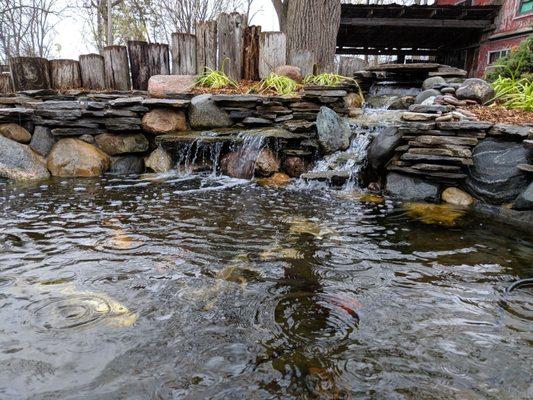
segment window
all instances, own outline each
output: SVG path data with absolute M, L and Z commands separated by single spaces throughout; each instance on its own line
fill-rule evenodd
M 525 14 L 530 12 L 533 11 L 533 0 L 521 0 L 520 4 L 519 13 L 520 14 Z
M 489 53 L 489 64 L 491 64 L 498 60 L 498 59 L 502 58 L 506 56 L 510 53 L 510 50 L 508 49 L 503 49 L 505 50 L 501 50 L 490 52 Z

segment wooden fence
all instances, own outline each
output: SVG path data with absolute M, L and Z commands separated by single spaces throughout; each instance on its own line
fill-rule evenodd
M 286 37 L 282 32 L 261 32 L 261 28 L 256 26 L 247 26 L 245 16 L 238 13 L 221 13 L 217 20 L 198 22 L 195 27 L 196 35 L 185 33 L 173 33 L 171 39 L 171 44 L 149 43 L 144 41 L 129 41 L 126 46 L 109 46 L 104 48 L 101 54 L 91 54 L 81 55 L 78 60 L 47 60 L 43 58 L 27 57 L 10 58 L 9 72 L 0 72 L 0 93 L 4 92 L 47 89 L 62 91 L 70 89 L 109 90 L 147 90 L 149 77 L 156 75 L 194 75 L 203 73 L 205 68 L 222 69 L 234 80 L 256 80 L 266 77 L 278 67 L 287 63 L 301 68 L 303 75 L 313 73 L 315 63 L 313 53 L 308 51 L 296 52 L 287 55 Z M 346 61 L 343 70 L 349 69 Z

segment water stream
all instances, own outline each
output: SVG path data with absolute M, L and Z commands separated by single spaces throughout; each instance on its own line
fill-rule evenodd
M 533 276 L 533 236 L 466 212 L 452 227 L 428 223 L 391 201 L 364 202 L 348 192 L 261 188 L 250 182 L 212 175 L 208 170 L 202 174 L 165 174 L 126 178 L 54 179 L 45 183 L 18 185 L 0 182 L 0 399 L 62 400 L 237 399 L 531 399 L 533 295 L 527 287 L 505 295 L 505 288 L 516 279 Z

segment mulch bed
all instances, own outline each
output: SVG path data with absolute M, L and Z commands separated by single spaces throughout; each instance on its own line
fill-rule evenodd
M 191 93 L 196 94 L 226 94 L 231 95 L 254 94 L 259 94 L 269 96 L 277 96 L 276 92 L 272 90 L 260 90 L 260 82 L 243 80 L 238 82 L 236 87 L 229 87 L 217 89 L 197 87 L 191 90 Z
M 466 108 L 473 113 L 482 121 L 487 121 L 492 123 L 505 124 L 513 124 L 518 125 L 533 124 L 533 112 L 521 110 L 511 110 L 499 105 L 483 106 L 476 105 Z

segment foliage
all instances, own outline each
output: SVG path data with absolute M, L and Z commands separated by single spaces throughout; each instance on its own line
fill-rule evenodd
M 496 99 L 508 109 L 521 109 L 527 111 L 533 111 L 533 81 L 526 78 L 517 79 L 500 76 L 493 82 L 493 86 L 496 92 Z
M 328 86 L 338 86 L 346 82 L 355 80 L 337 74 L 329 73 L 324 73 L 319 75 L 308 75 L 304 80 L 304 85 Z
M 275 91 L 278 95 L 287 95 L 295 93 L 298 87 L 297 83 L 293 80 L 285 76 L 278 75 L 272 72 L 269 76 L 261 81 L 260 88 L 261 91 L 271 90 Z
M 511 51 L 509 55 L 498 60 L 490 67 L 490 72 L 487 72 L 485 76 L 487 80 L 492 82 L 496 81 L 499 77 L 516 79 L 529 77 L 530 82 L 531 80 L 531 73 L 533 70 L 533 35 L 531 35 L 516 48 Z
M 231 86 L 236 87 L 237 83 L 227 76 L 228 75 L 224 72 L 224 68 L 225 62 L 229 59 L 225 59 L 222 65 L 222 69 L 218 71 L 212 69 L 208 67 L 205 67 L 204 73 L 198 77 L 196 81 L 196 85 L 199 86 L 214 89 L 218 89 L 225 88 Z

